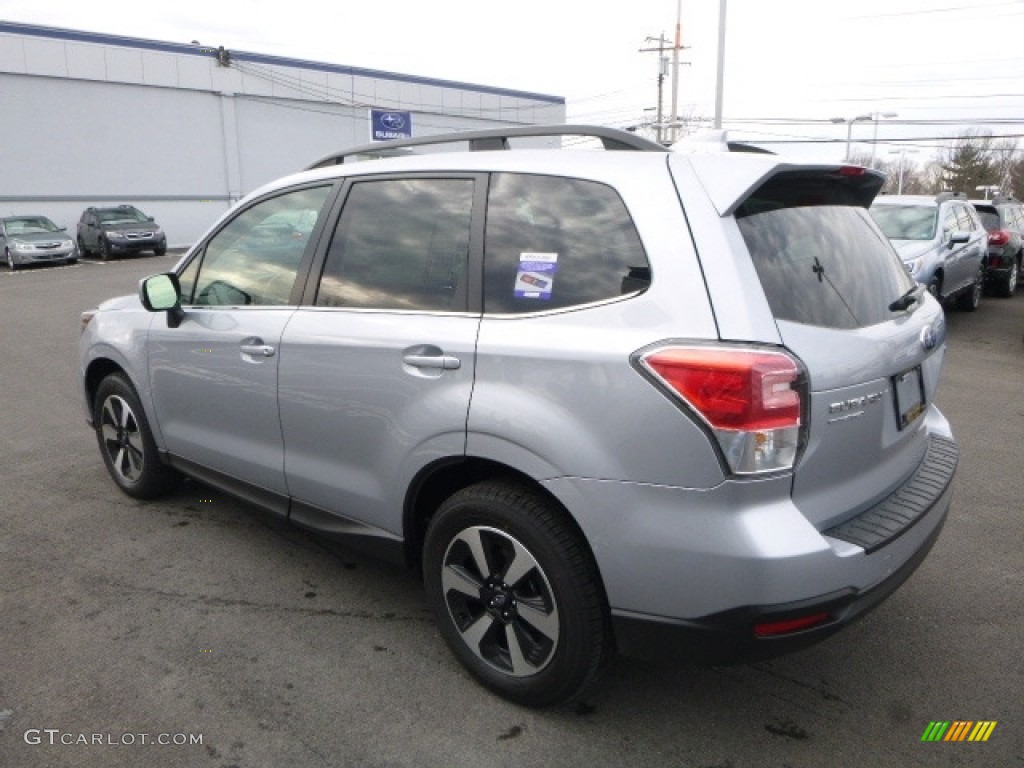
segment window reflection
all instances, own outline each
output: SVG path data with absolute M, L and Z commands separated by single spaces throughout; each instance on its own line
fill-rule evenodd
M 474 183 L 472 179 L 393 179 L 361 182 L 353 184 L 331 243 L 316 300 L 318 306 L 437 311 L 465 309 L 465 300 L 461 289 L 468 259 Z
M 183 294 L 193 291 L 191 280 L 195 280 L 193 303 L 197 305 L 229 306 L 250 305 L 288 305 L 299 266 L 330 188 L 326 186 L 299 190 L 260 202 L 239 214 L 214 236 L 206 246 L 197 277 L 191 262 L 183 272 Z

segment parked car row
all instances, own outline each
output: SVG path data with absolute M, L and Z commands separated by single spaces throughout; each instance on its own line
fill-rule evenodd
M 970 200 L 961 193 L 944 192 L 935 197 L 912 195 L 883 196 L 876 199 L 870 207 L 871 216 L 892 243 L 909 274 L 944 304 L 954 304 L 961 309 L 972 311 L 978 307 L 985 285 L 990 285 L 1000 297 L 1012 296 L 1018 284 L 1024 237 L 1024 207 L 1014 198 L 997 198 L 993 200 Z
M 51 263 L 73 264 L 81 257 L 94 253 L 103 261 L 117 255 L 149 250 L 158 256 L 166 253 L 167 245 L 165 232 L 152 218 L 130 204 L 109 207 L 89 207 L 82 213 L 77 226 L 76 238 L 72 239 L 66 228 L 57 226 L 50 218 L 39 214 L 15 215 L 0 218 L 0 246 L 9 269 L 13 271 L 28 265 Z

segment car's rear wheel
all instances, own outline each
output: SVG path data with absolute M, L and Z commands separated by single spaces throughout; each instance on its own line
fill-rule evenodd
M 592 558 L 578 531 L 565 519 L 564 512 L 537 491 L 513 482 L 488 481 L 463 489 L 444 502 L 430 523 L 424 548 L 423 566 L 426 594 L 445 640 L 460 661 L 479 682 L 500 695 L 523 705 L 542 706 L 577 698 L 593 682 L 611 654 L 610 632 L 603 594 Z
M 1010 271 L 1002 281 L 997 285 L 998 295 L 1005 298 L 1009 298 L 1013 296 L 1017 287 L 1019 276 L 1019 263 L 1015 258 L 1012 262 Z
M 957 308 L 962 310 L 972 312 L 976 310 L 980 304 L 981 299 L 984 287 L 986 268 L 983 262 L 979 267 L 975 276 L 975 280 L 961 295 L 957 301 Z
M 113 373 L 104 378 L 98 387 L 94 401 L 93 416 L 97 439 L 104 462 L 114 481 L 126 494 L 138 498 L 154 498 L 163 494 L 176 484 L 180 476 L 175 470 L 162 463 L 143 409 L 133 386 L 122 373 Z

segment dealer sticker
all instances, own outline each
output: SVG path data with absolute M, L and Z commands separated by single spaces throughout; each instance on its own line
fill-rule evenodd
M 551 298 L 554 281 L 558 266 L 558 253 L 528 252 L 521 252 L 520 261 L 515 281 L 514 294 L 516 298 L 528 298 L 546 300 Z

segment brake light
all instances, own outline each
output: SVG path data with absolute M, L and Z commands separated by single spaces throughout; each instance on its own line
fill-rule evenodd
M 742 348 L 700 347 L 668 347 L 653 351 L 642 358 L 643 365 L 698 415 L 713 432 L 733 472 L 740 474 L 758 473 L 790 468 L 794 465 L 801 436 L 801 419 L 800 368 L 794 359 L 782 352 Z
M 989 245 L 1000 246 L 1006 245 L 1010 240 L 1010 233 L 1003 229 L 991 231 L 988 236 L 988 241 Z
M 848 165 L 839 167 L 839 173 L 841 176 L 856 177 L 862 176 L 866 174 L 866 168 L 861 166 Z

